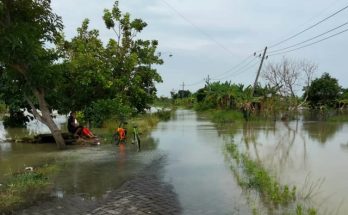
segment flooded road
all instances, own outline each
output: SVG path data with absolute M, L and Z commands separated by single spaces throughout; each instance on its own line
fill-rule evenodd
M 152 134 L 153 138 L 159 139 L 160 143 L 158 148 L 168 155 L 168 163 L 165 167 L 165 180 L 174 186 L 174 190 L 178 195 L 179 200 L 183 209 L 183 214 L 251 214 L 245 201 L 241 190 L 236 183 L 228 165 L 225 161 L 224 156 L 224 141 L 219 135 L 214 125 L 205 119 L 199 119 L 194 111 L 178 110 L 171 121 L 160 123 L 157 128 Z
M 260 161 L 283 184 L 294 185 L 305 194 L 311 193 L 312 202 L 321 214 L 336 214 L 343 215 L 348 213 L 348 123 L 340 122 L 328 122 L 309 120 L 302 117 L 295 121 L 249 122 L 234 123 L 220 127 L 197 115 L 194 111 L 184 110 L 177 110 L 168 122 L 160 122 L 147 138 L 142 137 L 143 149 L 139 154 L 130 144 L 125 147 L 119 147 L 109 144 L 103 144 L 97 147 L 89 147 L 73 146 L 64 151 L 57 151 L 56 145 L 37 145 L 14 143 L 6 140 L 33 134 L 41 130 L 38 125 L 25 129 L 4 129 L 0 122 L 0 181 L 5 177 L 4 173 L 11 171 L 54 161 L 61 162 L 64 167 L 55 180 L 53 196 L 60 198 L 71 195 L 82 195 L 91 199 L 102 198 L 105 193 L 117 188 L 147 165 L 160 157 L 164 157 L 163 180 L 172 185 L 181 205 L 183 214 L 252 214 L 245 194 L 237 184 L 234 176 L 230 168 L 230 163 L 226 157 L 225 145 L 233 142 L 244 152 L 254 159 Z

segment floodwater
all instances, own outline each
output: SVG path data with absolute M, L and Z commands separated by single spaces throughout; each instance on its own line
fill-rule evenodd
M 143 141 L 144 145 L 142 153 L 137 153 L 136 148 L 130 144 L 126 146 L 122 145 L 118 147 L 112 144 L 104 144 L 100 146 L 68 146 L 68 150 L 59 151 L 55 144 L 31 144 L 14 142 L 10 140 L 19 139 L 26 136 L 32 136 L 39 133 L 46 133 L 50 130 L 38 122 L 33 122 L 29 124 L 27 129 L 19 128 L 4 129 L 2 122 L 0 120 L 0 184 L 10 173 L 22 171 L 29 166 L 34 167 L 56 162 L 62 167 L 55 179 L 54 184 L 53 197 L 62 198 L 66 196 L 76 195 L 93 200 L 104 197 L 109 191 L 118 187 L 157 157 L 160 156 L 155 151 L 158 143 L 150 137 L 144 137 Z M 62 116 L 55 121 L 61 126 L 65 126 L 66 121 L 66 117 Z
M 233 125 L 228 129 L 220 130 L 221 135 L 238 145 L 240 149 L 254 159 L 259 161 L 270 171 L 272 175 L 276 176 L 282 184 L 295 185 L 302 196 L 309 194 L 310 200 L 308 203 L 318 209 L 319 214 L 331 214 L 344 215 L 348 214 L 348 122 L 340 122 L 318 121 L 310 119 L 306 119 L 302 116 L 297 120 L 286 122 L 281 121 L 267 122 L 247 122 Z
M 56 179 L 53 196 L 63 198 L 68 195 L 83 195 L 92 198 L 99 198 L 109 191 L 118 187 L 125 181 L 154 160 L 162 156 L 166 156 L 163 175 L 166 182 L 170 183 L 177 194 L 184 214 L 252 214 L 246 196 L 238 185 L 230 168 L 230 163 L 226 156 L 225 148 L 226 144 L 233 142 L 239 146 L 242 151 L 247 153 L 253 158 L 260 161 L 283 184 L 295 185 L 299 191 L 310 192 L 315 207 L 323 214 L 348 214 L 348 139 L 348 123 L 340 122 L 328 122 L 318 121 L 301 117 L 296 121 L 252 122 L 238 123 L 220 127 L 197 115 L 194 111 L 184 110 L 177 110 L 169 121 L 159 123 L 149 136 L 143 139 L 143 150 L 139 153 L 129 145 L 119 148 L 109 144 L 96 147 L 89 147 L 73 146 L 64 151 L 57 151 L 55 145 L 37 145 L 14 143 L 8 140 L 37 133 L 41 131 L 40 125 L 34 123 L 27 129 L 4 129 L 0 122 L 0 181 L 7 176 L 3 173 L 54 161 L 62 162 L 65 166 Z M 64 123 L 66 118 L 62 117 L 58 123 Z
M 158 148 L 168 154 L 168 163 L 165 167 L 165 180 L 174 186 L 174 190 L 178 195 L 179 200 L 183 209 L 183 214 L 207 214 L 211 215 L 220 214 L 251 214 L 241 190 L 238 186 L 230 169 L 229 164 L 225 162 L 224 149 L 224 140 L 219 135 L 214 125 L 205 119 L 200 119 L 194 111 L 178 110 L 170 122 L 163 122 L 159 124 L 156 130 L 151 135 L 160 142 Z

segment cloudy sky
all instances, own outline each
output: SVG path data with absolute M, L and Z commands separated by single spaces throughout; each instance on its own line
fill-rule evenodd
M 119 4 L 122 12 L 129 12 L 132 18 L 142 18 L 148 25 L 138 37 L 145 39 L 155 39 L 159 41 L 159 47 L 158 51 L 163 53 L 164 65 L 157 67 L 163 79 L 163 83 L 157 85 L 159 95 L 169 96 L 171 90 L 181 90 L 183 82 L 185 88 L 194 91 L 204 86 L 204 79 L 208 77 L 215 81 L 230 81 L 247 85 L 253 84 L 256 74 L 260 59 L 251 55 L 255 52 L 261 53 L 265 46 L 269 47 L 294 35 L 315 24 L 347 6 L 347 1 L 341 0 L 262 0 L 156 0 L 120 0 Z M 264 63 L 277 62 L 283 57 L 299 60 L 306 59 L 319 65 L 317 77 L 326 71 L 339 80 L 339 84 L 348 88 L 348 32 L 346 32 L 311 46 L 283 54 L 271 56 L 272 51 L 288 47 L 314 37 L 341 25 L 344 25 L 336 30 L 301 45 L 303 46 L 348 29 L 348 7 L 331 18 L 291 39 L 268 49 L 269 58 Z M 65 36 L 70 38 L 76 35 L 76 28 L 80 26 L 84 18 L 90 18 L 90 27 L 98 29 L 101 37 L 104 42 L 115 36 L 112 31 L 106 29 L 102 19 L 103 9 L 112 7 L 114 0 L 52 0 L 52 7 L 54 12 L 62 16 L 65 27 Z

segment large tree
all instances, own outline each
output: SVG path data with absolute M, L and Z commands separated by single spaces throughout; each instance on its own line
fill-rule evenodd
M 52 12 L 49 0 L 0 0 L 0 47 L 1 87 L 4 94 L 17 96 L 10 98 L 8 96 L 4 98 L 5 102 L 13 104 L 16 103 L 22 108 L 27 107 L 37 119 L 46 124 L 52 133 L 59 148 L 65 148 L 65 143 L 60 130 L 54 122 L 51 115 L 53 104 L 49 104 L 47 100 L 51 93 L 55 90 L 61 76 L 59 66 L 54 63 L 59 58 L 57 54 L 50 44 L 54 44 L 60 37 L 60 33 L 63 28 L 61 18 Z
M 97 29 L 89 29 L 89 20 L 84 20 L 81 27 L 77 29 L 77 35 L 70 41 L 66 41 L 60 44 L 60 48 L 65 54 L 65 64 L 68 68 L 68 76 L 70 81 L 64 85 L 62 90 L 69 95 L 69 99 L 65 100 L 65 106 L 71 109 L 84 111 L 85 118 L 98 126 L 105 119 L 115 114 L 124 116 L 132 112 L 143 112 L 153 101 L 156 95 L 155 83 L 163 81 L 160 76 L 152 65 L 164 63 L 156 53 L 158 43 L 155 39 L 151 41 L 147 40 L 138 39 L 137 35 L 148 25 L 140 19 L 132 19 L 129 13 L 122 14 L 118 7 L 117 0 L 111 10 L 105 9 L 103 18 L 108 29 L 112 29 L 115 33 L 115 38 L 110 39 L 104 47 Z M 71 101 L 70 97 L 75 98 Z
M 122 14 L 118 6 L 118 2 L 117 0 L 111 10 L 105 10 L 103 18 L 108 29 L 112 29 L 114 31 L 116 38 L 114 39 L 110 39 L 106 48 L 109 61 L 108 60 L 114 79 L 113 86 L 117 94 L 124 92 L 123 96 L 130 102 L 131 106 L 136 108 L 140 112 L 149 107 L 148 104 L 152 102 L 156 96 L 155 82 L 163 82 L 160 76 L 152 65 L 157 64 L 162 64 L 163 62 L 159 55 L 156 54 L 156 50 L 158 45 L 158 40 L 147 40 L 137 39 L 137 35 L 148 25 L 140 19 L 132 19 L 129 13 Z

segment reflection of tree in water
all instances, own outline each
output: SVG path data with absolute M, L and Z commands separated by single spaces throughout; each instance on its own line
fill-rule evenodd
M 260 157 L 258 147 L 262 145 L 262 143 L 260 143 L 260 139 L 259 134 L 260 136 L 261 132 L 265 134 L 267 137 L 270 133 L 274 133 L 275 131 L 274 121 L 263 121 L 261 122 L 245 122 L 243 125 L 242 137 L 242 141 L 244 144 L 246 148 L 249 153 L 252 153 L 252 149 L 254 154 L 254 155 L 257 160 L 260 161 Z
M 324 144 L 330 139 L 334 137 L 337 132 L 342 129 L 342 123 L 333 123 L 322 121 L 318 122 L 308 123 L 304 123 L 303 128 L 308 134 L 308 136 L 312 139 Z
M 295 160 L 299 160 L 296 154 L 296 150 L 292 150 L 296 142 L 303 143 L 303 157 L 304 163 L 306 163 L 307 157 L 307 146 L 305 138 L 300 131 L 301 120 L 297 120 L 295 121 L 273 122 L 273 124 L 263 124 L 262 127 L 258 126 L 254 124 L 245 124 L 243 128 L 243 137 L 242 139 L 244 143 L 249 155 L 255 158 L 259 161 L 269 163 L 265 166 L 272 167 L 272 169 L 278 168 L 278 172 L 282 172 L 284 166 L 293 164 Z M 266 139 L 261 139 L 260 134 L 265 134 Z M 261 142 L 266 141 L 268 142 Z

